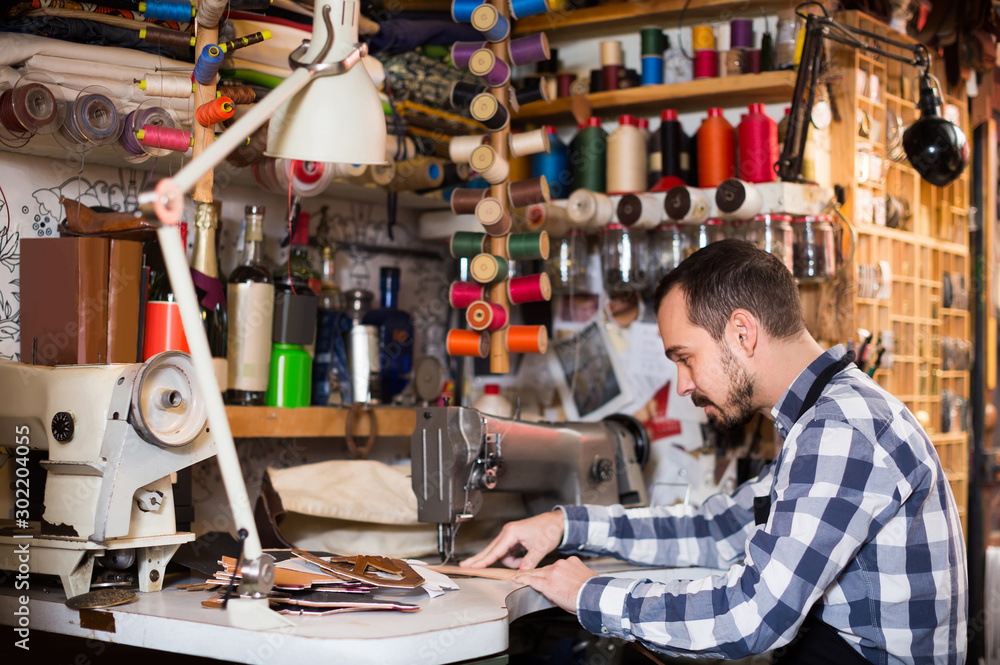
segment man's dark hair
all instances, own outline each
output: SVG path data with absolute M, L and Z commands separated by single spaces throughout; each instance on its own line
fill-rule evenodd
M 685 297 L 690 323 L 707 330 L 714 339 L 721 340 L 730 316 L 734 310 L 743 308 L 757 318 L 766 334 L 778 339 L 787 339 L 801 332 L 805 326 L 796 282 L 787 267 L 776 257 L 743 240 L 727 239 L 709 244 L 686 259 L 660 281 L 654 299 L 658 313 L 663 300 L 674 287 L 680 287 Z

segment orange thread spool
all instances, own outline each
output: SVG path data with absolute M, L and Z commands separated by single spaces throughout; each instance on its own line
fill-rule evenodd
M 723 181 L 736 176 L 735 150 L 735 130 L 723 116 L 723 108 L 714 107 L 708 109 L 708 115 L 703 121 L 697 134 L 698 178 L 699 188 L 717 188 Z
M 506 331 L 506 347 L 509 353 L 545 353 L 547 349 L 548 337 L 546 327 L 542 325 L 535 326 L 509 326 Z
M 489 337 L 487 334 L 472 330 L 453 329 L 448 332 L 446 344 L 449 355 L 456 356 L 468 356 L 486 358 L 489 352 Z
M 218 123 L 233 117 L 235 113 L 235 105 L 231 98 L 225 97 L 221 97 L 204 104 L 198 107 L 195 114 L 196 120 L 199 124 L 205 127 L 210 127 Z

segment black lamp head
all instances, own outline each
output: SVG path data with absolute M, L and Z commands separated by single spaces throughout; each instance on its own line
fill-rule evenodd
M 902 144 L 907 158 L 920 176 L 933 185 L 943 187 L 957 178 L 968 164 L 970 153 L 966 136 L 958 126 L 940 116 L 941 99 L 938 93 L 936 80 L 925 71 L 919 78 L 919 92 L 917 107 L 920 112 L 920 118 L 914 122 L 903 132 Z

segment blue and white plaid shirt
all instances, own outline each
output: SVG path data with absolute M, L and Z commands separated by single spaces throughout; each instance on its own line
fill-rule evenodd
M 714 495 L 699 508 L 676 506 L 625 510 L 620 506 L 562 506 L 567 525 L 561 550 L 614 555 L 642 565 L 728 567 L 728 573 L 695 580 L 664 583 L 604 577 L 590 579 L 576 598 L 579 622 L 591 632 L 636 640 L 668 654 L 740 658 L 789 644 L 812 608 L 871 663 L 963 663 L 966 648 L 967 566 L 964 539 L 955 501 L 932 443 L 905 406 L 852 365 L 834 376 L 815 404 L 797 423 L 793 421 L 815 376 L 846 353 L 841 345 L 826 352 L 801 373 L 771 412 L 784 444 L 775 462 L 757 478 L 740 486 L 732 495 Z M 754 526 L 753 499 L 769 495 L 772 507 L 766 524 Z

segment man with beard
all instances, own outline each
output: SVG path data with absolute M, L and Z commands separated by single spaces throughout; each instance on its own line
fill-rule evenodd
M 677 393 L 691 396 L 718 428 L 742 427 L 756 412 L 771 418 L 784 443 L 775 461 L 756 478 L 740 486 L 733 494 L 709 497 L 700 508 L 678 505 L 625 510 L 620 506 L 570 506 L 507 525 L 488 547 L 461 565 L 480 568 L 498 560 L 521 571 L 513 580 L 530 585 L 578 618 L 583 627 L 597 634 L 633 640 L 674 655 L 699 655 L 733 659 L 773 650 L 779 663 L 963 663 L 966 643 L 967 576 L 964 540 L 955 501 L 931 441 L 907 408 L 858 369 L 842 345 L 824 351 L 806 330 L 795 280 L 780 260 L 742 240 L 725 240 L 699 250 L 664 278 L 656 293 L 658 324 L 666 355 L 678 365 Z M 597 576 L 574 556 L 535 570 L 544 555 L 555 549 L 614 556 L 645 565 L 729 568 L 726 573 L 696 580 L 665 583 Z

